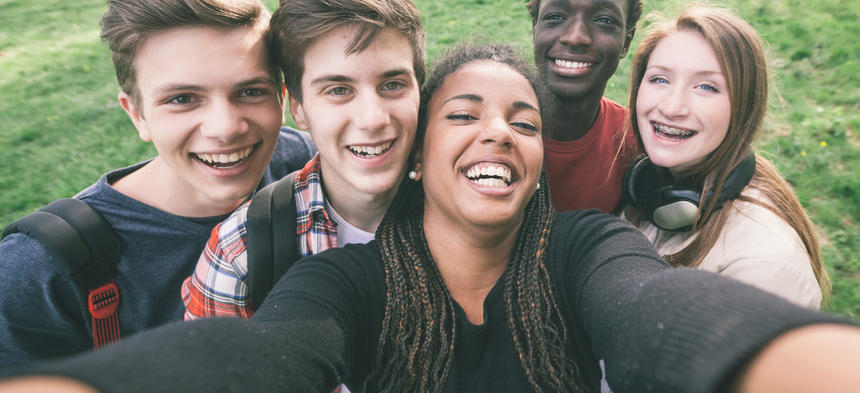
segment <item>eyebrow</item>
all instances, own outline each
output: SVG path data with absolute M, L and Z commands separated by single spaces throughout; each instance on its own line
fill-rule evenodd
M 694 75 L 717 75 L 723 77 L 725 77 L 721 71 L 709 70 L 702 70 L 694 73 Z M 671 71 L 673 70 L 670 66 L 654 65 L 650 65 L 646 69 L 656 69 L 662 71 Z
M 535 106 L 523 101 L 518 101 L 514 102 L 513 107 L 516 109 L 528 109 L 540 113 L 540 110 L 536 107 Z
M 617 16 L 621 16 L 625 13 L 623 8 L 626 4 L 620 6 L 612 1 L 604 0 L 597 0 L 593 2 L 597 9 L 606 9 L 615 13 L 620 14 Z M 561 10 L 565 12 L 569 12 L 571 7 L 568 3 L 560 4 L 556 3 L 548 5 L 543 15 L 552 11 Z M 636 1 L 634 0 L 627 0 L 630 1 Z
M 483 102 L 483 98 L 481 96 L 474 94 L 461 94 L 459 95 L 453 96 L 449 98 L 442 102 L 442 106 L 443 105 L 451 101 L 458 100 L 465 100 L 474 102 L 479 103 Z
M 206 90 L 203 86 L 194 84 L 180 83 L 170 83 L 159 87 L 155 91 L 155 95 L 163 95 L 178 91 L 186 91 L 197 92 Z M 232 86 L 233 89 L 240 89 L 249 86 L 261 84 L 272 84 L 271 78 L 264 76 L 261 76 L 239 81 Z
M 480 103 L 484 101 L 480 95 L 472 94 L 466 93 L 468 94 L 462 94 L 451 97 L 442 102 L 442 106 L 448 102 L 456 100 L 464 100 L 471 101 L 476 103 Z M 515 101 L 512 106 L 516 109 L 525 109 L 532 110 L 536 112 L 540 113 L 539 109 L 533 105 L 523 101 Z
M 354 78 L 344 75 L 328 74 L 330 75 L 324 75 L 312 80 L 309 84 L 313 85 L 328 82 L 337 82 L 341 83 L 348 82 L 353 82 L 356 80 Z M 405 75 L 409 74 L 411 70 L 404 68 L 396 68 L 398 69 L 389 70 L 384 72 L 379 75 L 381 79 L 389 78 L 397 76 Z
M 163 95 L 171 93 L 178 91 L 192 91 L 196 92 L 205 90 L 202 86 L 193 84 L 177 83 L 170 83 L 159 87 L 154 90 L 155 95 Z
M 245 80 L 244 80 L 234 84 L 234 88 L 241 88 L 254 85 L 263 84 L 269 84 L 269 85 L 273 84 L 272 78 L 267 76 L 260 76 Z
M 598 0 L 598 1 L 593 2 L 600 7 L 612 10 L 613 11 L 617 12 L 623 15 L 624 11 L 619 5 L 613 2 L 604 0 Z M 636 0 L 631 0 L 634 1 Z

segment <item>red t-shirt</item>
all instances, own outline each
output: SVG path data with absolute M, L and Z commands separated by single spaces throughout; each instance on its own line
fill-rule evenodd
M 558 211 L 564 211 L 588 208 L 597 208 L 605 212 L 610 212 L 615 208 L 621 197 L 621 184 L 625 171 L 638 151 L 636 138 L 631 128 L 626 126 L 628 110 L 604 96 L 601 101 L 598 115 L 591 129 L 582 138 L 571 141 L 561 141 L 544 138 L 544 166 L 549 182 L 553 204 Z M 624 130 L 628 133 L 621 153 L 615 161 Z

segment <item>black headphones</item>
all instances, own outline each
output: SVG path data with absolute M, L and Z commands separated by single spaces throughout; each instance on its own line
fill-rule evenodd
M 673 179 L 668 169 L 654 165 L 645 155 L 634 161 L 625 173 L 622 186 L 624 198 L 633 206 L 646 211 L 650 222 L 664 231 L 683 232 L 690 230 L 695 220 L 702 198 L 699 190 L 691 186 L 672 184 Z M 738 196 L 752 178 L 756 167 L 755 155 L 750 153 L 729 174 L 718 194 L 713 211 L 720 209 L 725 202 Z M 709 190 L 706 200 L 712 198 L 714 190 Z

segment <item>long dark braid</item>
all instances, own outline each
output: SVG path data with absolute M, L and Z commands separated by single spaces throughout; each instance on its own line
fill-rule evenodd
M 397 392 L 439 391 L 450 369 L 454 351 L 455 311 L 453 302 L 430 254 L 423 231 L 423 211 L 424 195 L 420 184 L 405 179 L 377 233 L 387 285 L 387 303 L 377 351 L 377 370 L 369 382 L 375 386 L 368 391 Z
M 552 206 L 545 175 L 542 173 L 539 188 L 527 206 L 522 227 L 504 275 L 504 295 L 509 328 L 525 374 L 536 391 L 575 392 L 581 391 L 576 382 L 576 367 L 566 358 L 565 349 L 567 338 L 565 323 L 555 297 L 554 288 L 546 264 L 546 249 L 553 223 L 555 212 Z
M 423 229 L 424 192 L 420 184 L 405 178 L 376 234 L 387 285 L 387 302 L 377 349 L 377 362 L 375 370 L 365 382 L 365 390 L 388 392 L 437 392 L 442 390 L 453 361 L 456 326 L 456 316 L 453 301 L 430 254 Z M 542 174 L 539 188 L 526 208 L 524 221 L 503 278 L 508 323 L 524 372 L 536 392 L 551 391 L 579 391 L 575 368 L 565 355 L 566 330 L 545 262 L 545 252 L 554 216 L 546 181 Z M 439 61 L 422 92 L 419 128 L 416 144 L 420 146 L 426 126 L 426 105 L 431 95 L 444 81 L 447 76 L 469 62 L 488 59 L 510 66 L 535 84 L 532 69 L 513 48 L 503 45 L 487 45 L 476 47 L 457 47 Z

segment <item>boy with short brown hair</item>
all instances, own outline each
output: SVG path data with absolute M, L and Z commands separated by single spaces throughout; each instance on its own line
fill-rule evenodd
M 118 98 L 136 128 L 141 139 L 153 143 L 159 154 L 153 159 L 110 172 L 76 196 L 100 213 L 118 236 L 121 249 L 114 281 L 119 290 L 118 324 L 122 337 L 182 318 L 183 307 L 179 294 L 182 280 L 189 275 L 213 227 L 240 204 L 259 186 L 268 184 L 306 163 L 315 150 L 305 133 L 285 128 L 279 132 L 283 119 L 283 100 L 279 72 L 272 62 L 264 39 L 270 14 L 258 0 L 111 0 L 101 23 L 103 40 L 110 46 L 121 89 Z M 12 233 L 0 242 L 0 273 L 4 278 L 0 299 L 0 366 L 71 354 L 94 347 L 93 329 L 87 304 L 87 290 L 62 269 L 38 240 L 23 233 Z

